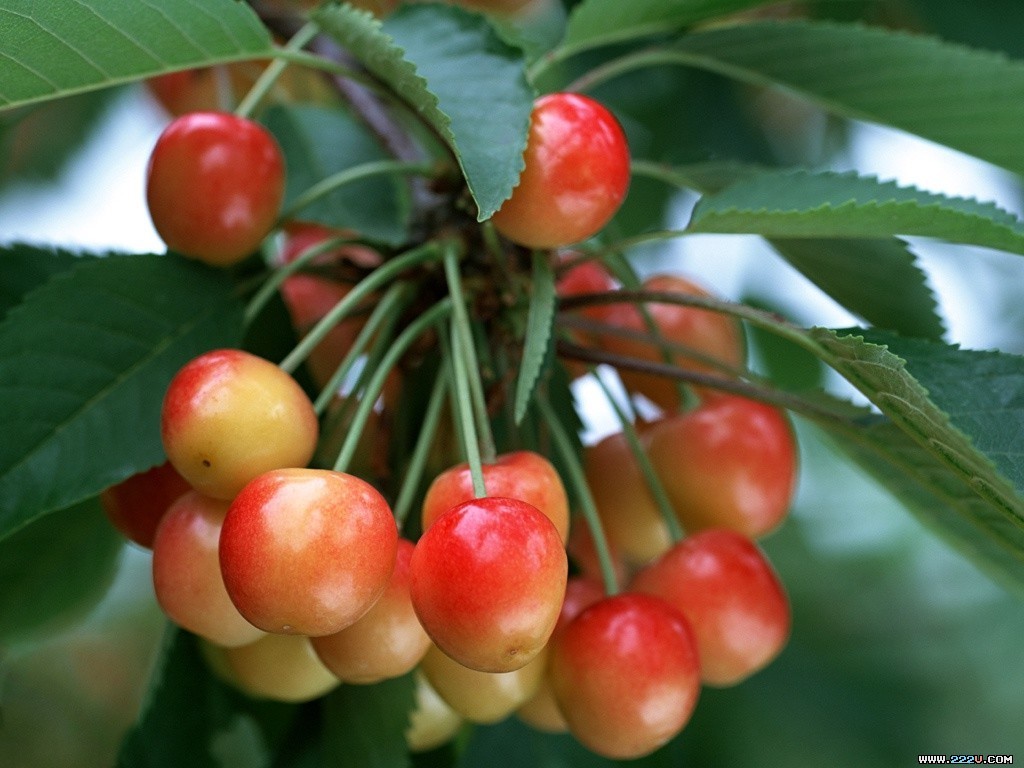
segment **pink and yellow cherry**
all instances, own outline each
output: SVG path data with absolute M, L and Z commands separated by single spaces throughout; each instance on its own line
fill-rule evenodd
M 404 734 L 408 750 L 413 753 L 425 752 L 439 747 L 452 739 L 465 723 L 464 718 L 448 705 L 433 688 L 421 671 L 417 670 L 414 676 L 415 682 L 415 700 L 413 708 L 409 714 L 409 724 Z
M 635 566 L 646 563 L 668 550 L 672 543 L 669 530 L 624 433 L 616 431 L 585 450 L 585 472 L 606 537 L 628 564 Z
M 551 645 L 549 675 L 555 697 L 573 735 L 592 752 L 614 759 L 634 759 L 653 752 L 680 732 L 693 713 L 700 690 L 699 658 L 692 631 L 678 611 L 659 598 L 635 593 L 623 593 L 595 602 L 575 617 Z
M 592 531 L 583 516 L 576 516 L 572 521 L 569 537 L 566 546 L 568 557 L 579 573 L 600 582 L 603 578 L 601 563 Z M 608 540 L 607 535 L 605 539 L 617 584 L 624 584 L 628 579 L 630 571 L 615 542 Z
M 412 555 L 410 592 L 417 616 L 435 644 L 460 664 L 479 671 L 505 672 L 520 668 L 541 652 L 555 625 L 564 596 L 568 566 L 562 540 L 552 522 L 531 504 L 517 499 L 490 496 L 461 503 L 438 517 L 420 538 Z
M 269 361 L 238 349 L 220 349 L 203 354 L 186 364 L 173 378 L 164 397 L 161 418 L 161 429 L 164 448 L 172 465 L 191 485 L 204 494 L 223 499 L 232 499 L 246 483 L 261 473 L 277 468 L 306 466 L 313 454 L 318 436 L 318 421 L 311 402 L 297 382 L 288 374 Z
M 763 668 L 781 652 L 789 637 L 791 618 L 789 603 L 780 580 L 762 551 L 745 535 L 726 529 L 708 529 L 689 536 L 656 561 L 637 573 L 630 589 L 660 597 L 678 609 L 689 621 L 697 640 L 703 683 L 716 686 L 732 686 Z
M 420 665 L 420 669 L 439 696 L 455 711 L 470 722 L 481 724 L 497 723 L 507 717 L 535 694 L 544 675 L 547 662 L 547 651 L 546 647 L 527 664 L 514 670 L 502 672 L 486 672 L 468 668 L 453 659 L 435 645 L 431 645 Z
M 568 498 L 560 477 L 552 464 L 541 455 L 531 451 L 516 451 L 498 456 L 494 463 L 485 463 L 482 468 L 487 495 L 518 499 L 536 507 L 550 519 L 564 542 L 568 536 L 569 520 Z M 427 530 L 440 515 L 456 505 L 474 498 L 472 479 L 468 463 L 462 463 L 439 474 L 428 489 L 422 506 L 422 529 Z
M 308 701 L 320 697 L 340 685 L 341 681 L 326 668 L 314 652 L 309 638 L 301 635 L 268 634 L 251 644 L 232 648 L 204 645 L 203 653 L 214 672 L 227 682 L 253 697 L 292 703 Z
M 163 611 L 177 624 L 221 646 L 236 646 L 255 642 L 265 633 L 247 621 L 233 604 L 226 590 L 219 566 L 218 548 L 227 502 L 210 498 L 190 490 L 170 506 L 158 527 L 153 544 L 152 573 L 155 595 Z
M 558 297 L 569 297 L 586 294 L 605 293 L 616 289 L 617 285 L 612 276 L 598 260 L 587 260 L 576 262 L 560 273 L 556 286 Z M 598 337 L 593 331 L 572 329 L 568 333 L 569 340 L 585 346 L 596 346 Z M 604 322 L 609 306 L 601 304 L 582 308 L 578 312 L 583 318 L 595 322 Z M 588 368 L 577 360 L 569 359 L 566 364 L 570 374 L 575 378 L 586 374 Z M 563 261 L 575 261 L 581 254 L 573 252 L 563 255 Z
M 259 124 L 227 113 L 213 112 L 190 112 L 172 121 L 158 138 L 149 160 L 146 184 L 147 204 L 156 231 L 171 250 L 215 266 L 227 266 L 237 263 L 256 250 L 274 226 L 284 195 L 285 171 L 282 153 L 273 136 Z
M 230 504 L 221 534 L 220 563 L 228 593 L 242 615 L 255 625 L 270 632 L 319 636 L 340 632 L 368 612 L 387 588 L 395 563 L 398 536 L 396 524 L 386 500 L 371 485 L 352 475 L 327 470 L 292 468 L 263 473 L 245 486 Z
M 572 93 L 554 93 L 540 97 L 534 105 L 524 158 L 524 169 L 516 187 L 491 220 L 498 232 L 513 242 L 532 248 L 554 248 L 585 240 L 600 231 L 616 213 L 625 197 L 630 180 L 630 156 L 625 136 L 615 117 L 602 105 L 589 97 Z
M 327 667 L 344 682 L 366 684 L 400 676 L 416 667 L 430 646 L 430 639 L 417 619 L 409 594 L 409 565 L 414 547 L 411 541 L 399 538 L 394 570 L 387 588 L 370 610 L 353 624 L 334 634 L 313 638 L 314 649 Z
M 536 692 L 529 700 L 516 710 L 517 716 L 526 723 L 539 730 L 552 733 L 559 733 L 568 731 L 568 725 L 557 704 L 548 676 L 545 674 Z M 604 598 L 605 594 L 603 586 L 600 581 L 584 576 L 574 576 L 569 578 L 561 610 L 549 643 L 556 642 L 559 634 L 569 622 L 590 605 Z
M 797 458 L 795 440 L 785 414 L 775 407 L 742 397 L 717 394 L 705 397 L 700 406 L 690 411 L 663 417 L 649 431 L 648 454 L 684 529 L 690 533 L 707 528 L 725 527 L 756 539 L 777 527 L 787 515 L 795 488 Z
M 693 350 L 693 357 L 678 351 L 670 351 L 670 361 L 675 365 L 698 372 L 727 375 L 710 361 L 718 362 L 729 368 L 740 368 L 746 360 L 745 343 L 741 324 L 735 318 L 708 310 L 674 304 L 649 302 L 646 307 L 662 339 Z M 680 403 L 678 386 L 673 378 L 622 369 L 620 375 L 627 389 L 642 394 L 666 411 L 673 412 L 679 409 Z M 625 338 L 608 334 L 599 343 L 610 352 L 651 362 L 661 363 L 666 361 L 665 354 L 656 342 Z M 654 275 L 643 282 L 642 288 L 647 291 L 672 293 L 709 299 L 713 295 L 694 281 L 675 275 Z M 604 323 L 635 332 L 649 334 L 646 318 L 637 306 L 623 303 L 605 305 Z
M 142 547 L 152 549 L 157 526 L 170 505 L 192 488 L 168 461 L 143 472 L 133 475 L 121 482 L 104 490 L 100 495 L 101 504 L 111 524 L 129 540 Z

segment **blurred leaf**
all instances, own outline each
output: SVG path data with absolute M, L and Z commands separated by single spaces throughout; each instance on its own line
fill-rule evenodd
M 699 200 L 686 231 L 693 233 L 749 233 L 771 238 L 846 238 L 875 239 L 892 235 L 913 235 L 941 238 L 957 243 L 970 244 L 1024 254 L 1024 224 L 1014 216 L 990 203 L 942 195 L 850 173 L 791 171 L 767 171 Z
M 521 49 L 529 60 L 534 60 L 557 45 L 564 36 L 566 25 L 566 10 L 560 2 L 526 4 L 527 5 L 517 13 L 507 17 L 501 16 L 492 17 L 491 22 L 497 31 L 506 42 Z
M 0 109 L 57 98 L 111 86 L 172 71 L 230 61 L 251 59 L 272 53 L 271 36 L 247 4 L 233 0 L 163 0 L 157 5 L 128 0 L 78 0 L 72 3 L 42 3 L 35 0 L 0 0 Z
M 215 755 L 230 743 L 234 761 L 239 760 L 239 752 L 253 755 L 248 765 L 265 765 L 299 711 L 296 706 L 255 700 L 241 695 L 211 674 L 201 654 L 198 639 L 185 631 L 169 626 L 162 650 L 159 665 L 155 673 L 139 720 L 127 734 L 118 757 L 117 768 L 222 768 L 222 762 Z
M 293 106 L 274 106 L 267 111 L 264 122 L 281 144 L 288 170 L 286 186 L 285 208 L 314 184 L 329 176 L 363 163 L 386 159 L 387 155 L 363 126 L 343 110 L 297 105 Z M 335 228 L 352 230 L 369 239 L 395 245 L 405 241 L 409 209 L 407 196 L 400 181 L 395 178 L 378 176 L 347 184 L 301 210 L 297 217 Z
M 131 475 L 163 461 L 158 417 L 165 388 L 176 371 L 191 358 L 213 347 L 238 345 L 241 334 L 241 308 L 224 273 L 176 257 L 149 255 L 90 259 L 51 278 L 9 313 L 0 327 L 0 421 L 4 426 L 4 440 L 0 442 L 0 540 L 41 515 L 78 502 Z
M 564 45 L 574 51 L 631 39 L 674 32 L 692 24 L 755 6 L 767 4 L 768 0 L 635 0 L 625 3 L 620 0 L 586 0 L 578 5 L 571 14 Z
M 53 276 L 83 262 L 90 256 L 58 248 L 45 248 L 19 243 L 0 247 L 0 322 L 6 317 L 7 312 L 21 302 L 29 291 L 40 286 Z
M 547 254 L 536 250 L 533 257 L 533 277 L 530 302 L 524 335 L 523 351 L 515 393 L 515 420 L 517 424 L 521 423 L 531 402 L 545 364 L 549 359 L 557 299 L 555 287 L 555 277 Z
M 986 0 L 982 2 L 964 3 L 959 0 L 906 0 L 923 24 L 937 32 L 944 38 L 976 47 L 1002 51 L 1017 58 L 1024 58 L 1024 38 L 1018 33 L 1024 23 L 1024 16 L 1019 0 Z
M 36 521 L 0 542 L 0 645 L 8 645 L 50 633 L 81 617 L 101 599 L 114 579 L 124 541 L 107 519 L 96 499 L 91 499 Z
M 823 22 L 792 21 L 740 24 L 690 34 L 666 51 L 680 63 L 706 68 L 758 85 L 772 84 L 791 90 L 838 115 L 892 126 L 975 156 L 1018 173 L 1024 172 L 1024 155 L 1020 153 L 1019 127 L 1024 120 L 1024 61 L 1011 60 L 1002 55 L 968 48 L 931 37 L 887 29 Z
M 369 15 L 346 6 L 322 8 L 313 15 L 323 28 L 362 61 L 369 70 L 395 90 L 453 150 L 479 208 L 478 217 L 481 221 L 490 217 L 510 195 L 521 171 L 534 93 L 526 81 L 521 53 L 501 40 L 485 17 L 442 5 L 407 5 L 388 18 L 383 26 Z
M 344 685 L 329 694 L 323 701 L 324 727 L 324 764 L 335 765 L 350 764 L 365 768 L 404 768 L 410 764 L 404 734 L 409 722 L 409 713 L 414 704 L 414 679 L 412 673 L 371 685 Z

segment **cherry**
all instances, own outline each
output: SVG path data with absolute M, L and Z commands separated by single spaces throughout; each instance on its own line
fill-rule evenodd
M 143 472 L 133 475 L 121 482 L 104 490 L 100 495 L 101 504 L 110 521 L 126 538 L 144 548 L 151 549 L 158 524 L 170 505 L 191 488 L 168 461 Z
M 552 464 L 541 455 L 531 451 L 517 451 L 498 456 L 494 463 L 485 463 L 482 468 L 487 495 L 519 499 L 536 507 L 552 521 L 564 542 L 568 535 L 569 521 L 568 497 L 560 477 Z M 422 527 L 426 531 L 438 516 L 457 504 L 474 499 L 472 478 L 468 463 L 462 463 L 439 474 L 428 489 L 422 508 Z
M 495 723 L 507 717 L 536 693 L 545 672 L 547 661 L 546 647 L 527 664 L 514 670 L 502 672 L 487 672 L 468 668 L 453 659 L 435 645 L 431 645 L 419 667 L 432 687 L 450 707 L 468 721 L 481 724 Z
M 516 499 L 490 496 L 461 503 L 437 518 L 419 540 L 412 555 L 410 592 L 417 615 L 434 643 L 463 666 L 486 672 L 504 672 L 520 668 L 541 652 L 556 622 L 564 594 L 567 575 L 567 560 L 560 536 L 551 521 L 529 503 Z
M 246 485 L 231 503 L 225 519 L 220 544 L 220 562 L 227 591 L 240 611 L 252 624 L 271 632 L 317 636 L 337 633 L 367 613 L 387 587 L 396 560 L 397 526 L 386 501 L 371 485 L 352 475 L 326 470 L 294 468 L 265 472 Z
M 316 655 L 308 638 L 300 635 L 269 634 L 254 643 L 232 648 L 225 648 L 203 644 L 204 656 L 213 670 L 223 679 L 251 696 L 285 702 L 303 702 L 318 698 L 338 686 L 341 682 L 323 664 Z
M 699 658 L 691 629 L 680 613 L 663 600 L 648 595 L 625 593 L 599 600 L 579 613 L 552 642 L 549 674 L 555 697 L 572 733 L 584 746 L 600 755 L 618 759 L 635 759 L 654 751 L 676 735 L 689 720 L 700 692 Z
M 749 538 L 728 529 L 707 529 L 684 539 L 659 559 L 637 573 L 631 585 L 631 589 L 660 597 L 676 607 L 689 621 L 694 631 L 699 650 L 702 679 L 707 685 L 725 686 L 736 684 L 765 666 L 778 655 L 788 639 L 791 621 L 789 604 L 783 587 L 767 558 Z
M 187 364 L 172 378 L 164 398 L 161 417 L 161 427 L 164 449 L 175 468 L 195 489 L 214 497 L 230 500 L 250 480 L 263 472 L 282 467 L 305 466 L 313 455 L 318 437 L 317 417 L 309 398 L 291 376 L 269 361 L 240 350 L 224 349 L 204 353 Z
M 733 529 L 753 538 L 763 535 L 781 523 L 788 511 L 795 488 L 796 446 L 787 418 L 778 408 L 749 399 L 731 395 L 706 396 L 699 407 L 687 412 L 667 416 L 654 423 L 649 432 L 649 455 L 684 529 L 691 533 L 705 528 L 722 527 Z
M 222 646 L 236 646 L 250 643 L 262 637 L 264 633 L 244 619 L 228 596 L 219 566 L 218 548 L 227 502 L 206 497 L 194 491 L 189 491 L 170 506 L 158 527 L 153 544 L 152 572 L 155 595 L 163 611 L 177 624 Z
M 394 570 L 387 588 L 371 609 L 353 624 L 335 634 L 313 638 L 314 649 L 327 667 L 344 682 L 365 684 L 399 676 L 413 669 L 422 658 L 430 644 L 430 639 L 420 624 L 412 605 L 409 590 L 409 565 L 414 547 L 413 543 L 405 539 L 399 539 Z
M 212 265 L 227 266 L 238 262 L 256 250 L 275 224 L 284 193 L 285 170 L 282 154 L 273 136 L 259 124 L 227 113 L 209 112 L 191 112 L 173 120 L 158 138 L 149 160 L 146 187 L 148 207 L 155 229 L 170 249 Z
M 614 216 L 626 195 L 630 176 L 630 157 L 625 137 L 616 119 L 603 105 L 586 96 L 570 93 L 553 93 L 541 97 L 535 103 L 524 157 L 525 167 L 511 196 L 491 219 L 498 232 L 514 242 L 531 248 L 553 248 L 584 240 L 597 233 Z
M 693 350 L 695 355 L 689 356 L 677 351 L 670 351 L 669 361 L 675 365 L 697 372 L 727 375 L 701 356 L 733 368 L 743 366 L 746 356 L 742 326 L 736 319 L 718 312 L 674 304 L 651 302 L 645 305 L 662 339 Z M 622 369 L 619 374 L 627 389 L 642 394 L 666 411 L 677 411 L 680 404 L 678 387 L 674 379 L 664 376 L 643 373 Z M 667 362 L 662 348 L 655 342 L 624 338 L 608 334 L 598 341 L 609 352 L 659 363 Z M 623 303 L 605 305 L 594 308 L 604 310 L 603 321 L 610 325 L 639 333 L 649 334 L 647 321 L 637 306 Z M 644 290 L 711 298 L 713 294 L 695 282 L 677 275 L 662 274 L 650 277 L 641 285 Z
M 449 706 L 434 689 L 421 671 L 417 670 L 414 676 L 415 684 L 415 704 L 409 715 L 409 724 L 405 732 L 405 740 L 410 752 L 416 753 L 428 751 L 438 747 L 452 739 L 464 724 L 464 718 Z

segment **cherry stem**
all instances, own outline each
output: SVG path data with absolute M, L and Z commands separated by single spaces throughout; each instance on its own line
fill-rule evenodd
M 610 596 L 619 593 L 619 584 L 607 539 L 579 457 L 569 436 L 544 393 L 538 392 L 536 396 L 536 402 L 547 425 L 568 475 L 569 482 L 574 491 L 593 540 L 601 571 L 606 594 Z
M 279 221 L 285 221 L 297 217 L 302 210 L 314 202 L 348 184 L 377 176 L 397 174 L 418 175 L 431 175 L 437 171 L 437 165 L 432 162 L 393 160 L 380 160 L 369 162 L 352 167 L 331 175 L 316 183 L 294 199 L 290 205 L 280 214 Z
M 438 371 L 423 419 L 418 437 L 404 473 L 403 481 L 393 508 L 393 512 L 400 530 L 407 518 L 424 472 L 426 461 L 437 434 L 444 402 L 447 395 L 449 382 L 447 373 L 442 366 Z
M 358 407 L 355 413 L 333 469 L 338 472 L 345 472 L 357 450 L 360 438 L 371 413 L 391 371 L 413 343 L 434 324 L 451 313 L 452 301 L 446 297 L 421 314 L 405 328 L 388 348 L 380 363 L 374 367 L 370 380 L 360 398 Z
M 681 526 L 665 489 L 640 441 L 639 435 L 632 421 L 623 409 L 598 371 L 592 370 L 593 375 L 616 414 L 621 424 L 623 433 L 629 445 L 635 460 L 656 503 L 669 532 L 671 538 L 674 543 L 682 540 L 685 534 Z
M 243 317 L 244 324 L 248 326 L 259 314 L 287 278 L 293 275 L 311 263 L 316 258 L 337 248 L 357 241 L 351 238 L 343 238 L 339 237 L 329 239 L 314 245 L 302 251 L 298 257 L 292 261 L 274 269 L 244 310 Z
M 471 323 L 464 296 L 458 262 L 458 253 L 454 244 L 449 244 L 446 249 L 444 260 L 446 278 L 453 303 L 453 328 L 452 341 L 456 359 L 461 355 L 465 364 L 470 393 L 470 399 L 474 410 L 480 451 L 484 462 L 493 463 L 496 457 L 496 449 L 475 345 Z
M 396 310 L 406 297 L 408 292 L 408 284 L 395 283 L 385 294 L 375 308 L 360 331 L 346 355 L 323 388 L 314 404 L 314 410 L 321 416 L 338 391 L 341 385 L 380 327 L 389 321 L 388 328 L 392 328 L 400 313 Z M 381 336 L 391 335 L 387 327 Z
M 454 321 L 450 328 L 450 347 L 455 400 L 454 414 L 458 429 L 463 438 L 462 442 L 466 460 L 468 464 L 475 498 L 482 498 L 487 496 L 485 481 L 483 476 L 479 437 L 471 403 L 472 397 L 468 381 L 470 377 L 467 367 L 463 346 L 460 342 L 459 333 Z
M 277 58 L 267 66 L 242 100 L 235 109 L 235 115 L 239 117 L 248 118 L 258 105 L 274 86 L 281 75 L 290 62 L 282 56 Z M 291 53 L 299 51 L 312 39 L 319 33 L 319 26 L 313 22 L 308 22 L 290 39 L 282 51 Z
M 429 242 L 421 246 L 388 260 L 364 278 L 320 320 L 279 365 L 285 372 L 292 373 L 329 332 L 334 327 L 364 299 L 377 289 L 403 271 L 424 262 L 438 259 L 441 255 L 441 251 L 435 243 Z

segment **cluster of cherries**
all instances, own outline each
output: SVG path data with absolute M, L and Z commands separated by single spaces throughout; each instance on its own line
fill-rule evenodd
M 561 478 L 548 459 L 532 451 L 510 451 L 478 467 L 486 494 L 480 495 L 468 462 L 439 472 L 424 496 L 418 540 L 403 538 L 385 496 L 354 473 L 309 467 L 323 438 L 316 408 L 294 378 L 277 365 L 236 348 L 200 354 L 174 375 L 164 399 L 160 425 L 168 463 L 114 486 L 103 495 L 110 518 L 132 541 L 151 549 L 155 596 L 172 621 L 203 638 L 212 670 L 251 695 L 289 701 L 314 699 L 340 683 L 367 684 L 417 671 L 417 703 L 406 738 L 414 750 L 448 741 L 463 722 L 493 723 L 512 714 L 545 731 L 568 731 L 594 752 L 619 759 L 646 755 L 679 733 L 691 716 L 702 684 L 731 686 L 762 668 L 780 652 L 789 634 L 789 607 L 783 588 L 755 540 L 781 523 L 791 501 L 796 448 L 785 416 L 771 406 L 708 389 L 691 388 L 698 404 L 683 403 L 676 383 L 655 373 L 623 368 L 625 388 L 659 406 L 664 416 L 636 425 L 641 455 L 620 432 L 586 449 L 585 474 L 601 525 L 570 528 L 570 504 Z M 199 112 L 180 116 L 161 134 L 150 160 L 147 195 L 154 226 L 171 249 L 213 265 L 228 266 L 252 255 L 276 226 L 284 188 L 284 163 L 272 136 L 253 121 L 223 113 Z M 558 92 L 536 101 L 521 181 L 491 223 L 512 246 L 552 250 L 587 239 L 604 227 L 621 203 L 629 183 L 629 155 L 622 129 L 605 107 L 584 96 Z M 619 356 L 718 372 L 738 369 L 744 362 L 742 331 L 734 319 L 709 310 L 673 304 L 620 302 L 584 305 L 569 341 Z M 300 334 L 325 315 L 350 289 L 322 277 L 296 274 L 280 286 Z M 557 291 L 564 297 L 621 290 L 598 261 L 564 263 Z M 309 362 L 321 384 L 338 365 L 359 327 L 346 320 L 319 344 Z M 284 261 L 335 234 L 314 226 L 291 227 Z M 648 460 L 687 536 L 677 540 L 639 462 Z M 644 290 L 702 297 L 703 289 L 676 276 L 656 276 L 643 285 Z M 374 267 L 383 257 L 370 249 L 346 249 L 343 257 Z M 608 551 L 623 591 L 608 595 Z M 598 540 L 607 556 L 597 565 Z

